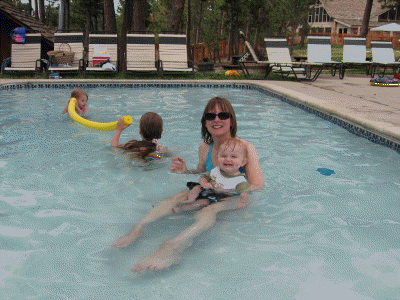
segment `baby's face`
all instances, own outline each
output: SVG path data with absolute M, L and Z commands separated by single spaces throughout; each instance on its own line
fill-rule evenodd
M 247 163 L 247 158 L 246 160 L 244 149 L 243 151 L 242 147 L 237 146 L 235 147 L 228 147 L 221 149 L 218 153 L 218 164 L 221 170 L 222 170 L 229 175 L 239 175 L 240 173 L 239 169 Z
M 77 100 L 77 105 L 81 110 L 85 108 L 87 104 L 87 97 L 84 95 L 82 95 L 78 97 Z

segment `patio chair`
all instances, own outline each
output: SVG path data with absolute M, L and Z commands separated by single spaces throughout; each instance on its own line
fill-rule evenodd
M 54 32 L 54 50 L 70 51 L 75 53 L 72 63 L 66 66 L 62 64 L 57 64 L 52 57 L 49 57 L 49 63 L 48 72 L 79 72 L 83 71 L 84 67 L 83 46 L 83 33 L 81 32 L 72 33 L 60 32 Z
M 194 66 L 193 62 L 187 59 L 187 51 L 186 34 L 159 34 L 159 67 L 161 73 L 169 72 L 188 73 L 194 75 Z
M 347 68 L 360 67 L 358 66 L 366 67 L 366 74 L 369 74 L 370 69 L 371 65 L 371 62 L 366 60 L 366 38 L 352 37 L 344 37 L 343 54 L 343 58 L 342 63 L 339 70 L 339 78 L 342 79 L 344 78 L 345 71 Z
M 386 69 L 391 67 L 393 70 L 393 75 L 396 75 L 400 62 L 396 62 L 392 45 L 392 41 L 371 41 L 372 55 L 371 77 L 374 77 L 377 70 L 379 71 L 379 68 L 383 68 L 383 72 L 378 76 L 384 77 Z
M 331 56 L 331 40 L 330 36 L 308 36 L 307 40 L 308 62 L 312 66 L 318 67 L 316 72 L 317 76 L 326 68 L 329 68 L 331 71 L 331 75 L 335 77 L 336 70 L 340 68 L 341 62 L 336 61 L 332 61 Z
M 267 61 L 260 61 L 257 56 L 253 48 L 250 43 L 247 39 L 244 33 L 240 30 L 240 34 L 248 50 L 243 56 L 239 58 L 238 62 L 241 69 L 245 76 L 249 75 L 249 72 L 246 66 L 246 64 L 256 63 L 257 64 L 269 64 L 269 62 Z M 253 61 L 248 61 L 246 60 L 250 55 L 253 59 Z
M 155 34 L 139 34 L 133 33 L 131 34 L 127 34 L 127 71 L 134 72 L 154 72 L 158 73 L 158 63 L 156 59 L 155 42 Z
M 41 70 L 42 61 L 41 60 L 42 57 L 41 48 L 42 37 L 40 33 L 26 33 L 25 42 L 23 43 L 18 43 L 13 40 L 11 47 L 11 65 L 4 68 L 5 72 L 9 71 L 28 72 L 37 72 Z
M 86 69 L 85 67 L 85 72 L 95 71 L 98 72 L 117 72 L 118 60 L 117 58 L 118 44 L 117 34 L 95 34 L 89 33 L 89 54 Z
M 300 63 L 292 62 L 290 55 L 288 46 L 286 38 L 270 37 L 264 39 L 266 44 L 266 48 L 268 59 L 269 66 L 267 67 L 266 76 L 267 78 L 271 71 L 281 74 L 282 78 L 288 77 L 293 74 L 297 81 L 298 79 L 297 74 L 307 75 L 305 67 Z

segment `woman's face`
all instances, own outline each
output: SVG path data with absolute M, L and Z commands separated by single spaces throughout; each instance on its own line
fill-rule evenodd
M 231 118 L 225 119 L 227 120 L 221 120 L 217 115 L 214 120 L 206 120 L 206 121 L 205 125 L 210 134 L 214 137 L 224 137 L 222 136 L 227 135 L 230 137 Z M 218 105 L 213 109 L 207 112 L 209 113 L 213 113 L 218 115 L 219 113 L 228 111 L 222 111 L 219 105 Z

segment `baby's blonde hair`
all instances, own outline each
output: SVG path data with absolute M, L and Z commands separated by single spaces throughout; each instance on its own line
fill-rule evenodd
M 77 88 L 79 89 L 74 89 L 71 93 L 71 98 L 76 98 L 76 99 L 81 96 L 83 95 L 86 96 L 87 100 L 88 98 L 88 96 L 86 92 L 81 89 Z
M 230 148 L 235 149 L 237 146 L 243 149 L 245 159 L 246 157 L 247 159 L 247 148 L 246 146 L 240 139 L 236 138 L 229 138 L 221 143 L 219 150 L 220 151 L 222 151 L 228 148 Z

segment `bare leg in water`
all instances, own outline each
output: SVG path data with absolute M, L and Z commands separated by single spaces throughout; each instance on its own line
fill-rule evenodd
M 112 247 L 119 248 L 127 247 L 134 242 L 143 235 L 143 228 L 147 225 L 159 219 L 164 217 L 175 213 L 174 209 L 176 209 L 182 201 L 187 199 L 188 195 L 188 190 L 186 190 L 158 203 L 155 207 L 153 207 L 141 221 L 126 235 L 121 237 L 115 241 L 112 245 Z
M 177 237 L 161 245 L 159 250 L 152 254 L 144 258 L 133 267 L 132 270 L 137 273 L 142 273 L 147 271 L 164 269 L 174 264 L 178 264 L 180 261 L 182 256 L 182 252 L 192 244 L 193 239 L 215 224 L 217 213 L 222 211 L 235 209 L 240 200 L 240 196 L 233 196 L 235 197 L 226 198 L 226 200 L 210 205 L 196 213 L 194 217 L 196 221 L 193 225 L 184 231 Z

